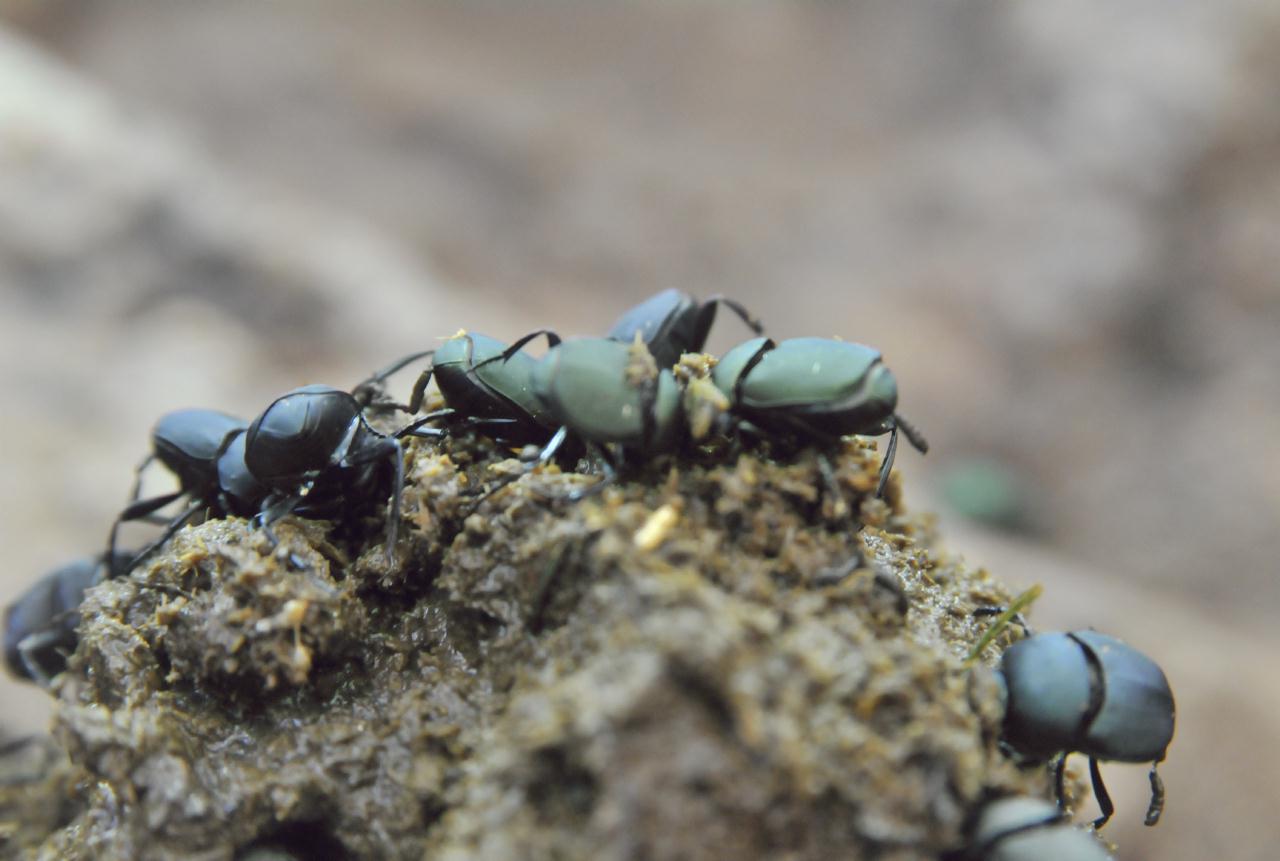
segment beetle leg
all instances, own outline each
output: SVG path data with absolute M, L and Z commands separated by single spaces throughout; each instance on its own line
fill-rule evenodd
M 742 369 L 734 383 L 733 402 L 735 406 L 742 403 L 742 389 L 748 376 L 753 368 L 763 359 L 765 355 L 778 345 L 771 339 L 766 339 L 744 365 Z
M 122 523 L 146 518 L 155 512 L 183 496 L 183 490 L 143 500 L 137 500 L 137 486 L 135 485 L 134 492 L 130 504 L 118 515 L 109 532 L 105 558 L 112 559 L 116 557 L 118 532 Z M 128 568 L 134 567 L 131 562 Z
M 896 453 L 898 430 L 896 423 L 890 432 L 890 437 L 880 471 L 876 494 L 877 498 L 881 499 L 890 474 Z
M 47 689 L 51 686 L 52 679 L 44 670 L 37 658 L 38 651 L 57 642 L 63 634 L 56 626 L 52 626 L 47 629 L 35 632 L 23 638 L 18 644 L 18 649 L 21 661 L 30 678 L 42 688 Z
M 602 478 L 588 487 L 572 491 L 565 497 L 572 502 L 577 502 L 590 496 L 596 495 L 617 480 L 617 470 L 606 450 L 591 442 L 588 446 L 588 452 L 599 460 L 603 473 Z
M 1054 767 L 1054 786 L 1055 798 L 1059 809 L 1065 811 L 1066 807 L 1065 792 L 1065 771 L 1066 761 L 1069 753 L 1063 752 Z
M 414 421 L 402 428 L 394 432 L 391 436 L 398 439 L 404 436 L 413 436 L 423 438 L 439 438 L 448 435 L 447 429 L 439 428 L 431 428 L 423 429 L 423 426 L 430 422 L 451 417 L 457 414 L 456 410 L 449 408 L 434 411 Z
M 425 391 L 433 376 L 434 367 L 429 367 L 421 372 L 412 389 L 409 401 L 406 406 L 405 411 L 412 415 L 418 412 L 425 397 Z
M 400 520 L 400 505 L 405 479 L 403 449 L 398 439 L 389 438 L 388 456 L 393 462 L 393 485 L 387 517 L 387 529 L 385 549 L 385 555 L 388 566 L 394 565 L 398 528 Z
M 483 502 L 504 488 L 530 472 L 552 460 L 568 438 L 568 427 L 561 427 L 539 452 L 537 458 L 526 463 L 525 468 L 519 472 L 504 476 L 483 492 L 475 501 L 471 508 L 462 514 L 464 519 L 474 513 Z
M 291 513 L 302 501 L 304 493 L 300 490 L 290 494 L 274 493 L 263 502 L 261 509 L 255 519 L 274 548 L 280 541 L 271 528 L 274 523 Z
M 526 345 L 541 336 L 546 336 L 550 348 L 558 345 L 562 340 L 557 333 L 549 329 L 539 329 L 522 336 L 510 345 L 499 355 L 490 357 L 478 363 L 471 366 L 471 370 L 500 359 L 505 362 L 517 353 Z
M 1091 781 L 1095 796 L 1100 808 L 1101 814 L 1092 824 L 1095 831 L 1103 827 L 1109 820 L 1114 812 L 1114 804 L 1102 780 L 1096 757 L 1089 757 Z
M 923 454 L 927 453 L 929 447 L 927 441 L 916 427 L 899 414 L 895 413 L 892 417 L 895 425 L 900 428 L 909 441 L 916 450 Z
M 1148 826 L 1153 826 L 1157 824 L 1163 811 L 1165 800 L 1165 790 L 1163 782 L 1157 771 L 1158 761 L 1153 764 L 1148 776 L 1151 788 L 1151 798 L 1144 822 Z
M 837 519 L 847 517 L 854 532 L 860 531 L 863 525 L 856 520 L 852 507 L 848 503 L 837 481 L 834 468 L 830 460 L 823 452 L 819 451 L 816 455 L 817 465 L 826 490 L 834 500 L 835 514 Z
M 359 383 L 351 390 L 351 394 L 355 397 L 362 410 L 373 406 L 373 400 L 379 394 L 378 389 L 385 379 L 413 362 L 433 355 L 434 349 L 411 354 L 396 361 L 390 365 L 378 371 Z M 381 407 L 387 407 L 397 410 L 406 410 L 404 406 L 392 402 L 377 405 Z
M 170 522 L 160 537 L 142 549 L 123 567 L 118 569 L 113 565 L 111 570 L 113 575 L 126 573 L 131 571 L 157 551 L 200 511 L 208 507 L 204 502 L 197 500 L 183 512 Z M 112 540 L 113 544 L 112 550 L 114 554 L 114 528 L 113 526 Z
M 704 305 L 722 304 L 729 308 L 757 335 L 764 335 L 764 325 L 747 310 L 743 305 L 736 301 L 720 294 L 710 296 Z

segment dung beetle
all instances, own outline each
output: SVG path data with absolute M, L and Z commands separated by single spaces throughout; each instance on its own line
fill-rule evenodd
M 841 437 L 851 434 L 868 435 L 891 434 L 880 472 L 877 495 L 882 495 L 895 455 L 899 428 L 918 451 L 927 452 L 927 441 L 897 412 L 897 383 L 876 349 L 860 344 L 813 337 L 788 339 L 779 343 L 762 336 L 733 347 L 712 371 L 712 381 L 730 401 L 730 413 L 754 429 L 820 444 L 833 444 Z
M 384 492 L 389 479 L 391 492 L 387 515 L 385 551 L 389 559 L 393 557 L 398 528 L 400 496 L 404 485 L 403 451 L 398 437 L 410 431 L 406 428 L 394 435 L 385 435 L 373 429 L 365 419 L 360 402 L 351 393 L 323 385 L 307 385 L 278 397 L 254 420 L 245 433 L 243 461 L 250 475 L 269 490 L 258 515 L 269 535 L 270 525 L 295 510 L 318 516 L 345 511 L 348 506 Z
M 1156 767 L 1164 759 L 1175 728 L 1175 705 L 1172 691 L 1162 670 L 1150 658 L 1115 638 L 1090 630 L 1034 634 L 1011 645 L 1002 655 L 998 674 L 1005 691 L 1004 742 L 1015 752 L 1030 760 L 1046 760 L 1056 755 L 1055 778 L 1058 801 L 1062 807 L 1065 760 L 1072 751 L 1089 756 L 1091 781 L 1101 812 L 1093 827 L 1102 828 L 1115 810 L 1101 777 L 1097 761 L 1150 762 L 1151 799 L 1144 824 L 1157 824 L 1164 805 L 1164 788 Z
M 1094 836 L 1070 823 L 1056 806 L 1044 800 L 1030 797 L 1007 797 L 988 802 L 978 814 L 970 845 L 959 857 L 969 861 L 1108 861 L 1111 857 Z
M 682 410 L 679 389 L 671 370 L 658 367 L 642 343 L 628 344 L 601 338 L 579 338 L 556 344 L 534 365 L 532 377 L 533 390 L 560 428 L 590 443 L 613 444 L 642 452 L 670 451 L 676 446 L 682 426 Z
M 640 337 L 628 344 L 604 338 L 577 338 L 564 341 L 543 329 L 518 339 L 501 354 L 484 360 L 489 365 L 513 359 L 527 342 L 546 334 L 553 345 L 541 358 L 534 360 L 530 378 L 533 395 L 557 429 L 529 469 L 553 459 L 566 444 L 581 444 L 601 463 L 606 477 L 590 489 L 593 494 L 616 478 L 616 465 L 609 451 L 651 453 L 674 450 L 681 440 L 684 425 L 680 389 L 671 370 L 659 368 Z M 513 476 L 485 494 L 492 492 L 519 476 Z
M 252 424 L 214 410 L 184 409 L 163 415 L 152 432 L 153 453 L 140 464 L 130 502 L 114 522 L 108 540 L 108 553 L 114 554 L 120 524 L 146 518 L 185 495 L 189 506 L 168 522 L 162 535 L 138 553 L 123 571 L 135 566 L 160 547 L 199 512 L 206 511 L 211 516 L 257 517 L 272 539 L 271 525 L 290 512 L 329 517 L 346 504 L 376 494 L 390 473 L 393 493 L 387 524 L 387 555 L 392 556 L 397 527 L 399 496 L 403 486 L 403 468 L 397 436 L 409 432 L 422 436 L 438 436 L 440 431 L 412 427 L 387 437 L 368 426 L 356 395 L 326 386 L 305 386 L 277 398 Z M 157 459 L 178 477 L 179 490 L 146 499 L 138 499 L 142 471 Z
M 609 331 L 606 338 L 630 344 L 638 334 L 649 349 L 660 368 L 671 368 L 684 352 L 702 352 L 715 317 L 718 304 L 730 308 L 756 335 L 763 333 L 763 326 L 741 304 L 724 296 L 716 295 L 703 302 L 686 293 L 669 288 L 653 296 L 623 314 Z
M 186 509 L 170 521 L 161 537 L 143 549 L 133 561 L 135 565 L 160 546 L 201 510 L 208 510 L 216 516 L 236 515 L 250 517 L 256 515 L 268 490 L 257 482 L 244 464 L 243 446 L 248 424 L 240 419 L 217 411 L 204 409 L 183 409 L 167 413 L 158 420 L 152 432 L 152 453 L 139 465 L 129 503 L 116 518 L 109 535 L 107 554 L 114 557 L 118 530 L 122 523 L 146 518 L 185 495 L 191 503 Z M 178 491 L 139 500 L 141 477 L 147 466 L 157 459 L 178 478 Z
M 598 337 L 566 340 L 552 347 L 534 366 L 532 378 L 534 393 L 560 426 L 538 457 L 539 462 L 547 462 L 568 439 L 581 441 L 591 453 L 597 455 L 605 470 L 605 480 L 591 488 L 594 493 L 615 479 L 614 463 L 605 447 L 613 447 L 622 452 L 651 453 L 674 450 L 682 436 L 683 411 L 679 389 L 671 370 L 658 368 L 643 342 L 637 339 L 631 345 Z
M 558 425 L 533 390 L 532 375 L 537 359 L 494 338 L 476 333 L 461 332 L 434 351 L 432 366 L 421 373 L 414 385 L 406 411 L 417 413 L 424 399 L 426 387 L 433 377 L 447 405 L 466 424 L 503 441 L 515 444 L 545 444 Z M 520 347 L 542 334 L 553 347 L 561 340 L 554 333 L 542 331 L 521 342 Z M 442 410 L 432 415 L 441 416 L 445 414 Z
M 113 557 L 93 556 L 76 560 L 42 577 L 6 608 L 4 616 L 4 656 L 7 670 L 16 678 L 29 680 L 48 688 L 51 679 L 66 668 L 67 655 L 75 649 L 77 641 L 78 610 L 89 587 L 112 575 L 131 558 L 131 554 L 121 553 Z M 112 558 L 109 566 L 103 561 Z

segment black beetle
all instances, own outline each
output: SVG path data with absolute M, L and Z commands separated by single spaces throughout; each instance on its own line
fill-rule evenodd
M 376 494 L 391 474 L 392 498 L 387 520 L 387 555 L 392 557 L 399 516 L 399 498 L 403 485 L 403 466 L 398 436 L 408 433 L 423 436 L 439 436 L 439 430 L 409 427 L 390 437 L 376 432 L 365 421 L 359 399 L 353 394 L 319 384 L 296 389 L 276 399 L 250 424 L 214 410 L 183 409 L 163 415 L 152 432 L 153 452 L 140 466 L 130 502 L 112 525 L 108 552 L 113 553 L 121 523 L 145 518 L 184 495 L 191 501 L 187 508 L 169 521 L 163 534 L 141 551 L 125 569 L 132 568 L 164 544 L 180 527 L 202 510 L 213 516 L 257 517 L 272 539 L 271 525 L 289 512 L 324 517 L 342 509 L 345 504 Z M 159 460 L 178 477 L 179 490 L 147 499 L 137 499 L 142 470 L 153 460 Z
M 979 813 L 973 829 L 970 845 L 959 857 L 970 861 L 1108 861 L 1111 857 L 1094 836 L 1070 823 L 1056 806 L 1044 800 L 1030 797 L 1005 797 L 988 802 Z
M 849 434 L 869 435 L 890 434 L 876 493 L 881 496 L 894 460 L 899 428 L 918 451 L 926 453 L 928 445 L 916 429 L 896 413 L 897 383 L 876 349 L 860 344 L 821 338 L 795 338 L 776 343 L 765 336 L 736 345 L 721 359 L 712 372 L 712 381 L 729 400 L 731 413 L 755 429 L 828 445 Z
M 182 409 L 165 414 L 157 422 L 152 432 L 152 453 L 139 465 L 129 504 L 119 514 L 110 531 L 107 553 L 114 556 L 118 530 L 122 523 L 146 518 L 184 495 L 191 501 L 187 509 L 169 521 L 162 536 L 142 550 L 134 560 L 135 565 L 160 546 L 199 511 L 208 510 L 216 516 L 236 515 L 250 517 L 257 514 L 268 489 L 255 480 L 244 464 L 243 447 L 248 424 L 240 419 L 217 411 L 204 409 Z M 159 460 L 178 478 L 178 491 L 144 499 L 138 499 L 142 473 L 153 460 Z
M 1164 805 L 1164 786 L 1155 768 L 1165 757 L 1175 726 L 1175 703 L 1169 683 L 1160 667 L 1145 655 L 1113 637 L 1089 630 L 1067 633 L 1037 633 L 1013 644 L 1003 653 L 998 671 L 1006 696 L 1003 740 L 1013 751 L 1030 760 L 1045 760 L 1058 755 L 1055 774 L 1059 805 L 1063 804 L 1063 780 L 1066 757 L 1073 751 L 1089 756 L 1091 781 L 1102 814 L 1093 825 L 1101 829 L 1115 810 L 1101 777 L 1097 761 L 1153 762 L 1149 775 L 1152 797 L 1144 823 L 1156 825 Z
M 4 656 L 7 669 L 16 678 L 30 680 L 48 688 L 50 680 L 66 668 L 67 655 L 75 649 L 77 642 L 78 609 L 88 588 L 115 573 L 131 559 L 130 554 L 121 553 L 111 558 L 111 566 L 105 564 L 103 556 L 86 557 L 66 565 L 42 577 L 6 608 L 4 616 Z
M 427 433 L 412 426 L 390 436 L 377 432 L 366 422 L 359 400 L 350 393 L 323 385 L 300 386 L 276 399 L 251 424 L 245 434 L 243 460 L 249 474 L 269 490 L 258 515 L 268 532 L 272 523 L 295 510 L 322 517 L 333 511 L 344 511 L 349 504 L 380 494 L 390 480 L 391 493 L 387 516 L 385 551 L 389 559 L 394 555 L 404 477 L 403 451 L 398 437 L 409 432 Z
M 764 328 L 742 305 L 724 296 L 716 295 L 701 303 L 691 295 L 675 289 L 668 289 L 653 296 L 623 314 L 609 331 L 606 338 L 630 344 L 638 334 L 649 349 L 660 368 L 668 368 L 674 365 L 685 352 L 702 352 L 715 317 L 717 306 L 723 304 L 732 310 L 754 333 L 761 334 Z

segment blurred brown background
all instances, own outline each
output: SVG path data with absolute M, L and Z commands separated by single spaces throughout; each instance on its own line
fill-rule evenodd
M 380 364 L 466 327 L 509 338 L 542 324 L 570 333 L 601 333 L 624 308 L 665 286 L 736 296 L 776 335 L 837 335 L 878 345 L 900 379 L 902 408 L 935 446 L 926 459 L 905 448 L 899 459 L 912 503 L 939 511 L 945 544 L 1014 585 L 1046 584 L 1032 619 L 1043 628 L 1095 627 L 1120 635 L 1162 662 L 1179 698 L 1179 730 L 1164 772 L 1170 795 L 1164 823 L 1144 830 L 1145 770 L 1117 765 L 1105 769 L 1120 809 L 1108 832 L 1126 859 L 1271 859 L 1280 836 L 1273 808 L 1280 779 L 1280 592 L 1273 583 L 1280 540 L 1280 14 L 1273 5 L 1232 2 L 854 4 L 556 3 L 536 12 L 503 4 L 182 4 L 0 0 L 0 372 L 4 396 L 0 599 L 7 600 L 48 569 L 100 547 L 158 414 L 194 404 L 253 416 L 278 392 L 313 380 L 348 386 Z M 4 682 L 4 727 L 31 731 L 48 720 L 44 694 Z M 711 347 L 719 350 L 744 333 L 727 315 Z

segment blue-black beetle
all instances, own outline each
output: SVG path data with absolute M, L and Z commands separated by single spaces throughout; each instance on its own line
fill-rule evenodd
M 715 317 L 717 306 L 722 304 L 729 308 L 755 333 L 761 334 L 764 328 L 741 304 L 718 294 L 701 303 L 688 293 L 668 288 L 624 313 L 609 331 L 606 338 L 630 344 L 638 335 L 650 350 L 659 368 L 671 368 L 685 352 L 702 352 Z
M 77 646 L 78 610 L 89 587 L 111 576 L 131 558 L 130 554 L 121 553 L 113 557 L 96 556 L 79 559 L 42 577 L 6 608 L 4 615 L 4 656 L 7 669 L 16 678 L 31 680 L 47 688 L 51 679 L 65 669 L 68 654 Z M 105 560 L 111 558 L 110 566 Z
M 967 861 L 1108 861 L 1111 857 L 1095 836 L 1071 824 L 1056 806 L 1044 800 L 1030 797 L 1007 797 L 988 802 L 978 814 L 970 845 L 960 856 Z
M 142 550 L 134 560 L 136 564 L 164 543 L 184 524 L 204 509 L 216 516 L 236 515 L 250 517 L 257 513 L 268 491 L 248 470 L 244 462 L 244 435 L 249 425 L 239 418 L 208 409 L 182 409 L 165 414 L 157 422 L 152 432 L 152 452 L 139 466 L 129 502 L 113 523 L 108 540 L 108 556 L 114 556 L 118 531 L 122 523 L 146 518 L 185 495 L 190 502 L 186 509 L 170 521 L 161 537 Z M 157 459 L 178 478 L 178 491 L 139 500 L 141 478 L 145 467 Z
M 882 494 L 894 460 L 899 428 L 918 451 L 927 452 L 927 441 L 897 413 L 897 383 L 876 349 L 860 344 L 821 338 L 794 338 L 777 343 L 762 336 L 735 346 L 718 362 L 711 379 L 729 400 L 731 413 L 754 429 L 828 445 L 849 434 L 870 435 L 891 434 L 880 472 L 877 495 Z
M 400 496 L 404 485 L 403 449 L 397 437 L 410 431 L 406 428 L 394 435 L 383 435 L 368 425 L 358 400 L 351 393 L 322 385 L 308 385 L 292 390 L 273 401 L 245 432 L 243 461 L 252 477 L 269 490 L 259 513 L 264 528 L 293 511 L 322 517 L 345 512 L 350 505 L 382 494 L 390 484 L 390 501 L 387 514 L 385 553 L 392 558 L 398 529 Z
M 1165 757 L 1175 727 L 1175 703 L 1169 683 L 1160 667 L 1145 655 L 1113 637 L 1089 630 L 1066 633 L 1038 633 L 1015 643 L 1003 653 L 998 671 L 1006 696 L 1003 741 L 1018 754 L 1034 761 L 1059 756 L 1055 770 L 1059 804 L 1063 799 L 1063 774 L 1067 755 L 1075 751 L 1089 756 L 1091 780 L 1102 814 L 1093 825 L 1100 829 L 1115 810 L 1101 778 L 1097 761 L 1152 762 L 1150 780 L 1152 796 L 1145 821 L 1147 825 L 1156 825 L 1164 805 L 1164 788 L 1156 767 Z

